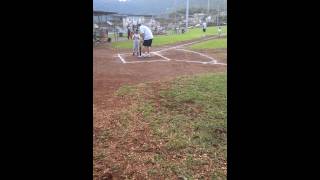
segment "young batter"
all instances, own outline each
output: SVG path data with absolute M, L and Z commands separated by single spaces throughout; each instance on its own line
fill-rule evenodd
M 139 50 L 140 36 L 138 31 L 137 29 L 132 37 L 133 41 L 133 57 L 136 53 L 137 56 L 139 56 Z

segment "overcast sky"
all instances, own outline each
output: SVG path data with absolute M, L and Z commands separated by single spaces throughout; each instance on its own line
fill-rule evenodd
M 166 13 L 172 11 L 174 11 L 174 6 L 175 0 L 93 0 L 93 4 L 94 10 L 112 11 L 120 13 L 147 14 L 153 14 Z M 208 0 L 189 0 L 190 2 L 190 7 L 207 7 L 207 4 Z M 219 4 L 222 8 L 224 1 L 226 4 L 226 0 L 210 0 L 210 7 L 215 8 Z M 186 6 L 186 0 L 176 0 L 177 6 L 181 8 Z

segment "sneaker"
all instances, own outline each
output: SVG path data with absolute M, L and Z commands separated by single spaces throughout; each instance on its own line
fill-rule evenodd
M 151 55 L 149 54 L 147 54 L 146 57 L 151 57 Z

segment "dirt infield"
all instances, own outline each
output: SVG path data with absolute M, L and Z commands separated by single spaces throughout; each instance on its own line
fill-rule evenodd
M 188 61 L 208 62 L 212 61 L 209 57 L 213 58 L 219 63 L 227 63 L 226 49 L 214 50 L 210 50 L 196 51 L 207 56 L 207 57 L 195 53 L 184 51 L 189 49 L 187 47 L 183 47 L 184 50 L 177 49 L 160 52 L 159 54 L 171 59 L 168 61 L 159 55 L 153 54 L 153 58 L 140 60 L 136 57 L 132 57 L 131 51 L 120 50 L 114 49 L 108 46 L 93 48 L 93 93 L 94 121 L 94 135 L 93 139 L 94 145 L 94 175 L 93 179 L 124 179 L 124 174 L 131 174 L 132 179 L 145 179 L 143 174 L 149 165 L 140 164 L 132 165 L 126 157 L 137 140 L 141 144 L 151 144 L 147 125 L 143 124 L 139 124 L 137 132 L 131 136 L 124 138 L 114 130 L 113 132 L 112 127 L 115 127 L 117 113 L 121 108 L 126 107 L 128 103 L 113 95 L 118 88 L 124 85 L 133 85 L 144 82 L 158 82 L 172 79 L 178 76 L 187 75 L 191 75 L 209 72 L 225 72 L 228 66 L 216 64 L 205 64 L 189 62 Z M 129 53 L 122 55 L 126 62 L 145 61 L 155 61 L 151 63 L 123 63 L 117 55 L 123 53 Z M 113 137 L 107 140 L 102 138 L 106 129 Z M 153 152 L 143 152 L 140 157 L 146 156 Z M 164 48 L 158 48 L 153 51 L 158 51 Z M 169 48 L 174 46 L 166 46 Z
M 155 61 L 164 61 L 167 59 L 165 59 L 160 56 L 156 54 L 153 54 L 152 52 L 152 56 L 147 58 L 145 58 L 134 56 L 133 55 L 128 53 L 129 54 L 124 54 L 120 56 L 124 59 L 126 59 L 124 60 L 128 63 L 137 62 Z
M 177 61 L 187 61 L 206 62 L 210 62 L 213 60 L 208 57 L 203 56 L 198 54 L 191 51 L 188 51 L 184 49 L 172 49 L 174 50 L 170 50 L 160 53 L 164 56 L 167 57 L 172 60 Z

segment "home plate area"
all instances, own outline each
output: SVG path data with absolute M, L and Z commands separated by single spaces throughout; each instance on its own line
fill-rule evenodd
M 182 49 L 172 49 L 174 50 L 170 50 L 161 52 L 161 55 L 164 56 L 173 61 L 181 61 L 199 63 L 207 63 L 216 62 L 216 60 L 211 57 L 204 54 L 193 51 Z
M 125 61 L 127 63 L 134 63 L 145 62 L 156 61 L 154 62 L 159 61 L 167 61 L 166 59 L 160 56 L 155 54 L 156 53 L 151 53 L 151 57 L 139 57 L 136 55 L 133 56 L 133 54 L 125 53 L 127 54 L 121 54 L 121 56 Z
M 221 63 L 217 63 L 217 60 L 205 54 L 190 50 L 174 48 L 175 49 L 170 49 L 151 52 L 151 57 L 139 57 L 135 55 L 134 57 L 132 53 L 128 53 L 118 54 L 118 56 L 122 63 L 130 63 L 159 62 L 167 62 L 174 61 L 191 63 L 212 64 L 219 64 Z

